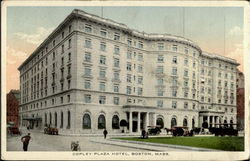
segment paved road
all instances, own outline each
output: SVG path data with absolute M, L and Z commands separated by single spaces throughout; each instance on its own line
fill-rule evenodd
M 143 149 L 139 149 L 131 147 L 124 147 L 117 145 L 113 145 L 94 142 L 90 141 L 93 140 L 104 140 L 103 137 L 99 137 L 97 136 L 93 137 L 73 136 L 65 136 L 47 135 L 42 133 L 36 132 L 32 132 L 31 130 L 31 136 L 32 138 L 29 145 L 28 150 L 31 151 L 71 151 L 70 147 L 71 141 L 79 141 L 81 149 L 81 151 L 146 151 Z M 8 137 L 7 142 L 7 151 L 22 151 L 22 147 L 21 136 L 14 136 L 12 137 Z

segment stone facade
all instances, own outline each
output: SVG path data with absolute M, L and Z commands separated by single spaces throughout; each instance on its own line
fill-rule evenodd
M 68 133 L 101 133 L 105 127 L 111 133 L 121 133 L 123 128 L 118 125 L 121 120 L 126 120 L 129 125 L 123 129 L 129 133 L 138 132 L 149 127 L 158 125 L 167 128 L 174 126 L 200 127 L 203 122 L 207 122 L 212 126 L 219 126 L 214 123 L 236 123 L 236 68 L 238 64 L 235 60 L 217 55 L 206 53 L 201 50 L 198 45 L 190 40 L 181 37 L 164 34 L 147 34 L 133 30 L 122 24 L 77 10 L 74 10 L 30 56 L 19 68 L 20 72 L 21 106 L 20 115 L 24 126 L 36 122 L 35 128 L 41 128 L 49 124 L 59 128 L 59 132 Z

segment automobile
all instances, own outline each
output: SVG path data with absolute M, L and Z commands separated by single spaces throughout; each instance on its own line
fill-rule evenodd
M 11 135 L 16 134 L 21 135 L 21 132 L 18 127 L 8 127 L 8 130 Z
M 175 126 L 171 128 L 172 134 L 174 136 L 193 136 L 193 131 L 192 130 L 190 131 L 189 132 L 188 127 L 184 126 Z
M 223 124 L 217 124 L 221 126 L 219 128 L 213 127 L 209 128 L 209 132 L 215 135 L 216 136 L 226 136 L 224 135 L 233 136 L 238 136 L 238 130 L 233 128 L 234 127 L 223 126 Z
M 58 129 L 55 127 L 45 127 L 44 132 L 44 134 L 54 135 L 58 135 Z
M 151 135 L 157 135 L 161 133 L 161 131 L 160 126 L 148 126 L 148 134 Z

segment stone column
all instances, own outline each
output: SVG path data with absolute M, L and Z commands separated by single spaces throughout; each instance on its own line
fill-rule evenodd
M 149 114 L 150 113 L 146 112 L 146 121 L 145 119 L 146 123 L 145 130 L 148 131 L 149 119 Z
M 199 119 L 199 127 L 202 127 L 203 120 L 203 116 L 200 116 Z
M 156 126 L 156 113 L 153 113 L 153 126 Z
M 129 112 L 129 133 L 132 133 L 132 125 L 133 127 L 132 122 L 132 112 L 133 111 Z
M 141 120 L 140 117 L 141 113 L 139 111 L 138 114 L 138 120 L 137 124 L 138 122 L 137 126 L 137 130 L 139 134 L 141 132 L 140 125 L 141 122 L 139 121 Z
M 208 114 L 207 119 L 208 127 L 210 127 L 210 116 Z
M 211 124 L 212 122 L 211 127 L 214 127 L 214 123 L 215 119 L 214 121 L 214 116 L 211 116 L 212 120 L 211 118 Z

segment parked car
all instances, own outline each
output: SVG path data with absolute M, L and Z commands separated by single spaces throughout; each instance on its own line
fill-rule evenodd
M 148 126 L 148 131 L 149 135 L 157 135 L 161 133 L 161 130 L 159 126 Z
M 8 130 L 11 135 L 16 134 L 21 135 L 21 132 L 18 127 L 8 127 Z
M 172 135 L 175 136 L 192 136 L 193 135 L 193 131 L 192 130 L 190 131 L 189 132 L 188 127 L 184 126 L 174 126 L 173 128 L 172 126 L 171 132 L 172 130 Z
M 44 134 L 54 135 L 58 135 L 58 129 L 55 127 L 45 127 L 44 132 Z

